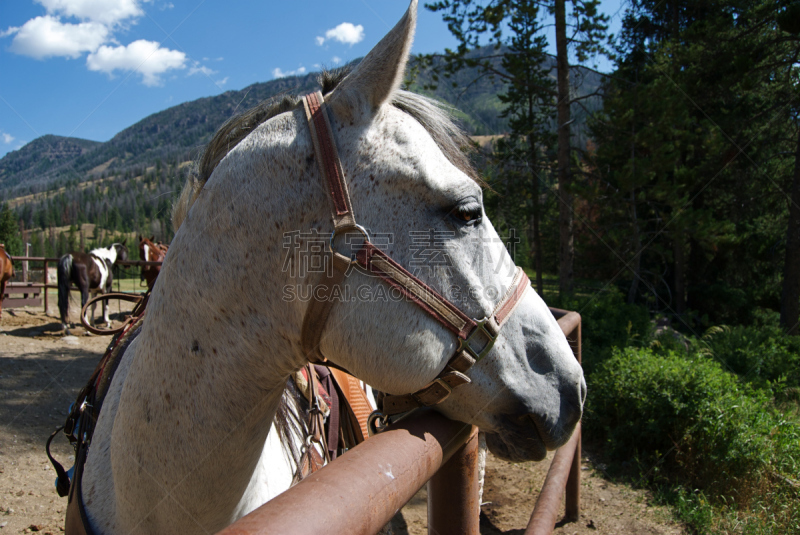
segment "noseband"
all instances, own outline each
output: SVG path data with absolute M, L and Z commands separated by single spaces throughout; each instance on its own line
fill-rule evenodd
M 387 415 L 399 414 L 419 407 L 435 405 L 445 400 L 456 386 L 472 382 L 465 372 L 489 353 L 504 323 L 510 316 L 531 284 L 522 269 L 517 267 L 512 283 L 504 296 L 489 316 L 479 320 L 472 319 L 452 303 L 408 271 L 372 243 L 366 230 L 355 222 L 344 174 L 334 140 L 326 105 L 321 91 L 302 97 L 318 164 L 326 182 L 325 186 L 332 201 L 332 216 L 334 227 L 330 240 L 333 269 L 322 274 L 319 289 L 323 290 L 317 298 L 311 300 L 304 318 L 301 333 L 302 349 L 310 361 L 331 365 L 320 351 L 320 339 L 334 301 L 332 297 L 333 289 L 342 282 L 350 266 L 354 264 L 378 276 L 416 304 L 458 337 L 459 346 L 442 372 L 430 383 L 416 392 L 402 395 L 386 395 L 383 400 L 383 413 Z M 350 232 L 360 232 L 365 240 L 352 258 L 337 252 L 335 245 L 335 237 Z

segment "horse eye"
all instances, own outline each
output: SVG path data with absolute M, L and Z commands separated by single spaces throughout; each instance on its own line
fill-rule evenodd
M 472 203 L 467 203 L 456 206 L 450 213 L 460 222 L 470 225 L 476 224 L 481 220 L 482 214 L 482 208 L 480 204 L 476 202 L 470 202 Z

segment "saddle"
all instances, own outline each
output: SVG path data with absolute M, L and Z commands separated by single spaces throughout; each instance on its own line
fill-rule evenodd
M 64 424 L 53 432 L 46 442 L 46 453 L 57 474 L 56 489 L 60 497 L 68 496 L 65 529 L 65 535 L 93 535 L 82 498 L 81 484 L 84 466 L 97 420 L 115 372 L 125 351 L 139 333 L 146 313 L 146 307 L 150 294 L 149 290 L 136 305 L 129 319 L 118 329 L 87 383 L 81 390 Z M 308 402 L 308 426 L 310 437 L 303 449 L 298 468 L 293 480 L 293 485 L 317 470 L 343 452 L 362 442 L 369 436 L 367 422 L 372 409 L 359 380 L 344 372 L 317 365 L 309 364 L 291 378 Z M 75 465 L 68 472 L 50 453 L 50 443 L 62 430 L 75 450 Z

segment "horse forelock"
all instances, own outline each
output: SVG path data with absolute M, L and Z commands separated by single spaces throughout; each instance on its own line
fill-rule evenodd
M 190 174 L 184 187 L 173 208 L 173 229 L 179 228 L 197 197 L 216 167 L 229 152 L 261 124 L 283 113 L 295 110 L 301 103 L 301 96 L 281 94 L 264 101 L 227 121 L 217 132 L 207 146 L 195 168 Z M 391 105 L 409 115 L 422 125 L 448 160 L 457 168 L 483 187 L 485 185 L 472 165 L 470 157 L 474 147 L 466 134 L 453 118 L 451 109 L 432 99 L 405 90 L 397 90 L 392 94 Z M 331 93 L 350 72 L 350 66 L 321 73 L 318 80 L 323 95 Z

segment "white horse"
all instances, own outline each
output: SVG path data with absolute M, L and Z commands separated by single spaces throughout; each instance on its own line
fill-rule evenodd
M 215 532 L 268 500 L 267 484 L 275 459 L 267 455 L 268 436 L 287 378 L 308 362 L 299 337 L 308 299 L 284 300 L 287 289 L 314 286 L 318 274 L 285 269 L 284 237 L 291 232 L 330 234 L 330 201 L 317 162 L 302 103 L 286 100 L 266 114 L 263 107 L 224 129 L 206 153 L 199 181 L 187 185 L 175 213 L 179 228 L 154 289 L 141 332 L 125 352 L 102 409 L 85 466 L 82 495 L 92 529 L 97 533 Z M 416 0 L 405 17 L 325 99 L 354 208 L 363 226 L 392 237 L 384 248 L 400 264 L 414 266 L 417 232 L 434 230 L 444 236 L 438 250 L 450 264 L 419 272 L 421 280 L 452 298 L 470 318 L 487 317 L 512 283 L 512 261 L 483 210 L 480 184 L 468 175 L 457 132 L 444 114 L 428 100 L 399 90 L 412 41 L 416 16 Z M 494 455 L 513 460 L 538 459 L 567 441 L 581 415 L 585 389 L 582 372 L 556 322 L 541 299 L 529 288 L 502 329 L 490 353 L 468 372 L 472 383 L 458 387 L 437 409 L 450 418 L 480 426 Z M 383 392 L 402 394 L 418 391 L 440 373 L 458 346 L 456 336 L 409 300 L 386 299 L 386 283 L 356 267 L 342 283 L 343 295 L 358 297 L 334 304 L 321 339 L 321 351 L 332 361 Z

